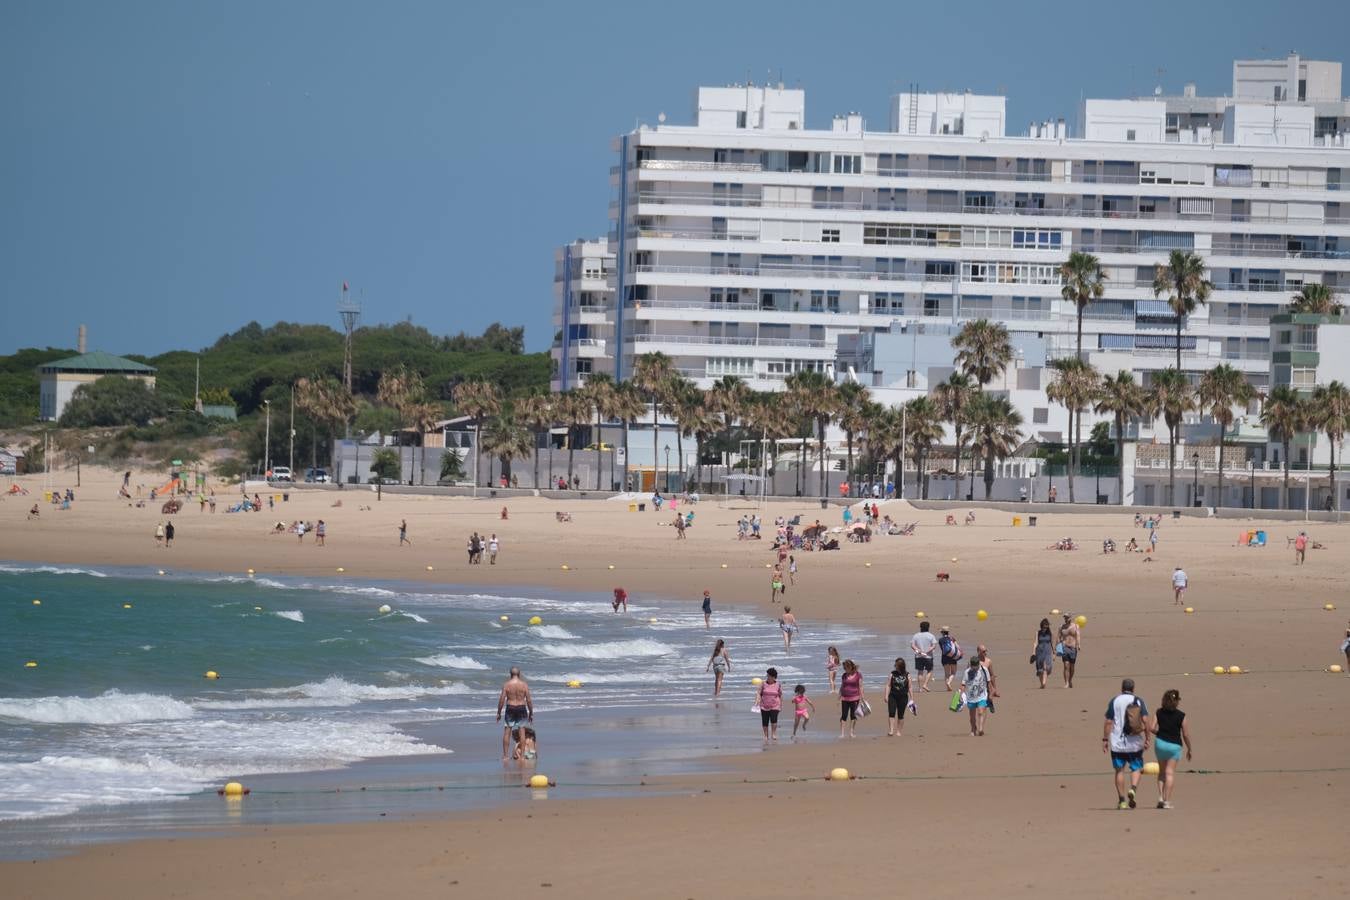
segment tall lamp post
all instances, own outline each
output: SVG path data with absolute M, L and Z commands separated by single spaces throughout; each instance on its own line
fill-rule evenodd
M 1198 452 L 1192 455 L 1193 467 L 1193 479 L 1192 506 L 1197 509 L 1200 506 L 1198 494 L 1198 474 L 1200 459 Z
M 665 476 L 664 480 L 666 493 L 670 493 L 669 473 L 670 475 L 670 458 L 671 448 L 668 444 L 664 447 L 665 461 Z
M 264 479 L 268 478 L 271 470 L 270 463 L 270 400 L 264 400 L 265 414 L 265 436 L 264 459 Z

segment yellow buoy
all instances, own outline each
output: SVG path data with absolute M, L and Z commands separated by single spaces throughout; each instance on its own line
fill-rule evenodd
M 1080 614 L 1074 620 L 1076 624 L 1080 627 L 1084 627 L 1088 621 L 1086 616 Z
M 1193 614 L 1195 610 L 1194 609 L 1193 607 L 1185 607 L 1184 612 L 1187 614 Z
M 952 557 L 950 561 L 953 563 L 959 562 L 957 557 Z
M 530 778 L 529 784 L 531 788 L 540 789 L 548 788 L 550 785 L 547 775 L 537 774 Z
M 434 571 L 434 570 L 433 566 L 427 565 L 426 567 L 426 571 L 430 572 Z
M 1155 761 L 1149 761 L 1144 764 L 1142 768 L 1143 775 L 1158 775 L 1160 771 L 1159 763 Z
M 531 617 L 528 621 L 528 625 L 535 626 L 542 625 L 543 621 L 541 617 L 536 615 Z
M 392 612 L 392 608 L 388 604 L 384 604 L 378 608 L 377 612 L 382 615 L 386 615 Z
M 1216 675 L 1225 675 L 1227 670 L 1221 666 L 1215 666 L 1213 669 L 1213 673 Z
M 166 574 L 164 570 L 158 570 L 158 574 L 159 576 L 163 576 Z
M 215 680 L 219 678 L 219 676 L 217 672 L 213 670 L 209 670 L 204 673 L 204 677 L 209 680 Z
M 505 622 L 509 622 L 510 617 L 507 615 L 501 615 L 499 618 L 500 621 Z
M 727 569 L 728 567 L 729 566 L 725 563 L 724 563 L 719 566 L 723 569 Z
M 1325 603 L 1323 609 L 1329 611 L 1334 611 L 1336 608 L 1333 603 Z
M 240 782 L 229 782 L 224 786 L 223 791 L 225 796 L 235 797 L 242 796 L 245 792 L 243 786 Z
M 251 568 L 250 568 L 248 569 L 247 570 L 247 574 L 251 577 L 255 574 L 255 570 Z
M 132 609 L 133 607 L 131 603 L 124 603 L 122 607 L 124 609 Z
M 614 570 L 615 568 L 614 564 L 609 564 L 607 568 L 610 570 Z
M 1237 675 L 1242 674 L 1242 670 L 1239 666 L 1233 665 L 1228 668 L 1228 674 L 1233 675 Z
M 340 574 L 345 572 L 345 568 L 343 567 L 339 567 L 335 570 Z
M 981 621 L 987 620 L 988 616 L 987 611 L 981 609 L 977 611 L 977 619 Z
M 1329 666 L 1327 671 L 1334 674 L 1340 674 L 1343 670 L 1341 665 L 1335 664 Z
M 922 611 L 915 611 L 915 618 L 921 619 L 925 617 L 925 613 Z
M 751 684 L 754 686 L 758 686 L 762 684 L 762 679 L 759 677 L 753 677 L 751 680 Z
M 866 562 L 865 561 L 864 566 L 869 568 L 873 565 L 872 564 L 871 562 Z
M 567 687 L 572 688 L 579 688 L 582 686 L 582 682 L 574 679 L 567 682 Z
M 30 660 L 25 663 L 25 668 L 36 668 L 39 664 L 35 661 Z
M 1061 610 L 1057 609 L 1059 608 L 1055 608 L 1051 610 L 1051 614 L 1054 615 L 1059 615 L 1061 614 Z
M 763 565 L 766 568 L 770 568 L 772 567 L 771 564 L 767 563 Z
M 36 606 L 40 606 L 43 602 L 39 599 L 33 599 L 32 604 Z
M 649 619 L 649 623 L 652 624 L 656 624 L 658 623 L 658 619 L 654 617 L 653 617 Z
M 256 611 L 263 611 L 263 608 L 260 606 L 255 606 L 254 609 Z
M 847 768 L 837 767 L 831 770 L 829 774 L 829 780 L 834 781 L 846 781 L 850 780 L 850 774 Z
M 564 571 L 568 571 L 570 570 L 570 566 L 566 564 L 562 564 L 560 568 Z

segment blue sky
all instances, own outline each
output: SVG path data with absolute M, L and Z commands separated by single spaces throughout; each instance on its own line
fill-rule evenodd
M 529 350 L 550 344 L 552 250 L 567 239 L 605 233 L 611 137 L 665 111 L 673 124 L 689 121 L 695 86 L 772 77 L 806 89 L 808 126 L 825 127 L 833 113 L 861 109 L 874 129 L 887 126 L 886 99 L 900 86 L 1008 93 L 1011 129 L 1035 118 L 1070 117 L 1080 97 L 1146 94 L 1160 80 L 1171 93 L 1193 80 L 1204 94 L 1228 91 L 1232 58 L 1299 52 L 1310 58 L 1340 58 L 1350 26 L 1350 3 L 1223 2 L 1048 3 L 1040 2 L 665 3 L 195 2 L 8 0 L 0 24 L 0 354 L 25 346 L 73 346 L 78 323 L 89 324 L 91 348 L 144 353 L 205 346 L 250 320 L 337 323 L 333 309 L 344 278 L 365 301 L 365 322 L 411 320 L 437 332 L 478 331 L 492 321 L 525 325 Z

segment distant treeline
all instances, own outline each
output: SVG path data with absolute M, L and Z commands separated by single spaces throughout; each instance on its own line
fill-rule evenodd
M 123 355 L 156 367 L 158 392 L 170 408 L 191 408 L 198 361 L 202 394 L 218 403 L 226 392 L 242 416 L 257 411 L 268 388 L 291 384 L 299 378 L 342 377 L 344 335 L 328 326 L 281 322 L 268 328 L 252 322 L 199 351 L 171 351 L 157 356 Z M 547 353 L 524 354 L 524 328 L 491 324 L 482 335 L 439 336 L 411 323 L 358 328 L 353 339 L 353 392 L 357 395 L 375 395 L 381 373 L 401 365 L 422 375 L 431 398 L 448 403 L 454 386 L 464 381 L 482 379 L 497 384 L 506 395 L 547 389 L 551 365 Z M 28 425 L 37 419 L 39 406 L 37 366 L 77 354 L 72 348 L 25 349 L 0 358 L 0 426 Z

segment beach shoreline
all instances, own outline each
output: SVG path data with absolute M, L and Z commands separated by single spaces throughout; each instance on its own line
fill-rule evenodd
M 1344 766 L 1346 678 L 1328 675 L 1346 614 L 1321 608 L 1344 595 L 1350 529 L 1315 522 L 1308 530 L 1327 545 L 1299 569 L 1281 539 L 1304 526 L 1271 522 L 1265 549 L 1236 546 L 1242 522 L 1187 519 L 1162 525 L 1156 561 L 1099 551 L 1102 538 L 1144 537 L 1127 509 L 1041 516 L 1038 528 L 1012 527 L 1009 514 L 978 509 L 976 526 L 944 526 L 945 513 L 884 502 L 882 512 L 920 525 L 914 537 L 882 537 L 832 553 L 798 554 L 800 574 L 785 597 L 806 630 L 824 621 L 853 624 L 881 637 L 864 670 L 867 693 L 877 708 L 885 652 L 907 657 L 916 612 L 954 629 L 965 647 L 987 642 L 997 663 L 1002 697 L 986 738 L 969 738 L 940 691 L 922 697 L 902 739 L 886 739 L 884 714 L 862 721 L 857 741 L 824 740 L 717 758 L 723 771 L 655 779 L 662 796 L 574 800 L 562 783 L 544 799 L 494 809 L 379 817 L 350 824 L 251 828 L 225 836 L 98 845 L 57 859 L 0 865 L 16 897 L 59 897 L 116 884 L 105 896 L 326 896 L 394 891 L 412 897 L 501 890 L 504 871 L 522 893 L 554 897 L 795 896 L 832 889 L 844 865 L 851 889 L 868 895 L 892 889 L 898 872 L 881 848 L 902 848 L 903 859 L 953 861 L 930 894 L 951 897 L 992 881 L 1011 897 L 1042 895 L 1070 854 L 1100 897 L 1138 894 L 1124 879 L 1098 880 L 1102 858 L 1170 865 L 1168 891 L 1232 897 L 1342 896 L 1349 891 L 1335 825 L 1350 774 Z M 560 586 L 606 603 L 613 588 L 688 602 L 692 618 L 705 587 L 722 603 L 755 609 L 772 625 L 769 542 L 737 542 L 734 521 L 752 510 L 702 502 L 687 541 L 676 541 L 668 512 L 629 513 L 625 503 L 536 499 L 497 501 L 294 491 L 289 502 L 256 514 L 199 513 L 191 504 L 177 515 L 179 546 L 160 550 L 151 537 L 160 512 L 115 502 L 116 475 L 86 473 L 74 509 L 25 523 L 23 497 L 4 502 L 5 559 L 97 567 L 107 565 L 245 574 L 351 578 L 477 585 L 481 589 Z M 1134 677 L 1151 706 L 1164 687 L 1180 686 L 1199 743 L 1193 773 L 1181 775 L 1177 810 L 1115 812 L 1109 770 L 1100 752 L 1101 710 L 1124 676 Z M 1038 690 L 1025 664 L 1038 620 L 1053 607 L 1088 616 L 1076 689 Z M 805 499 L 763 508 L 766 534 L 778 514 L 839 525 L 838 510 Z M 472 530 L 501 534 L 499 565 L 467 567 L 462 546 Z M 269 523 L 326 519 L 329 547 L 266 532 Z M 1187 567 L 1194 615 L 1173 608 L 1168 578 L 1175 564 Z M 818 728 L 837 728 L 837 708 L 818 690 Z M 837 765 L 864 779 L 827 784 L 822 776 Z M 1043 549 L 1068 534 L 1083 547 L 1070 553 Z M 397 547 L 397 524 L 407 519 L 413 547 Z M 1220 663 L 1248 670 L 1242 677 L 1207 674 Z M 746 733 L 758 733 L 758 718 L 744 712 Z M 1264 854 L 1233 852 L 1260 842 Z M 750 697 L 737 683 L 735 704 Z

